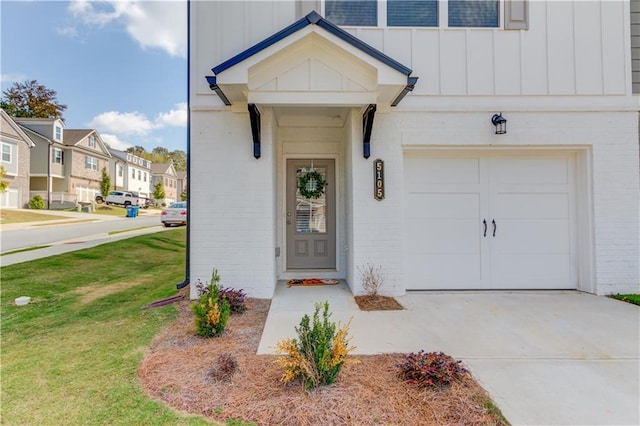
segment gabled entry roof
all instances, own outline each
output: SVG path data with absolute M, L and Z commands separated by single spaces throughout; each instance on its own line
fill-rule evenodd
M 394 107 L 412 89 L 418 78 L 411 76 L 412 70 L 355 37 L 324 18 L 314 11 L 291 25 L 211 69 L 215 75 L 206 77 L 209 85 L 228 106 L 236 102 L 274 105 L 363 105 L 385 103 Z

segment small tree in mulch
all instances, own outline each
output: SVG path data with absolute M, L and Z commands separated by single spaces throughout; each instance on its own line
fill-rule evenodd
M 328 320 L 330 316 L 328 302 L 316 304 L 312 322 L 308 315 L 304 315 L 299 326 L 295 328 L 299 339 L 285 339 L 277 343 L 276 350 L 280 355 L 277 360 L 278 364 L 285 370 L 281 379 L 284 382 L 290 382 L 296 379 L 301 379 L 305 389 L 310 390 L 321 385 L 329 385 L 334 383 L 349 353 L 356 348 L 349 346 L 350 339 L 347 335 L 351 320 L 344 325 L 339 324 L 336 332 L 336 324 Z M 320 318 L 320 311 L 322 307 L 322 318 Z
M 358 266 L 357 268 L 359 272 L 363 288 L 367 294 L 360 296 L 356 296 L 355 300 L 361 310 L 367 311 L 388 310 L 401 310 L 404 308 L 392 297 L 386 296 L 382 296 L 378 293 L 383 286 L 385 281 L 381 265 L 376 266 L 370 263 L 368 263 L 362 267 Z
M 379 290 L 380 290 L 384 283 L 384 277 L 381 265 L 375 266 L 370 263 L 368 263 L 362 267 L 357 267 L 360 274 L 363 289 L 364 289 L 368 296 L 375 299 L 378 295 Z

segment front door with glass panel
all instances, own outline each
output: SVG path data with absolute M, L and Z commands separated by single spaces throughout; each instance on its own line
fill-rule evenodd
M 307 160 L 293 159 L 287 161 L 286 212 L 287 269 L 335 269 L 336 265 L 335 198 L 335 177 L 334 160 L 321 159 Z

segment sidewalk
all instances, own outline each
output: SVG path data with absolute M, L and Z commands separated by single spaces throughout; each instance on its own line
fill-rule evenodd
M 69 223 L 94 222 L 103 221 L 119 220 L 124 216 L 114 216 L 95 213 L 78 212 L 49 210 L 12 209 L 12 211 L 34 213 L 45 215 L 56 216 L 63 217 L 49 220 L 33 221 L 5 224 L 0 224 L 0 231 L 9 231 L 19 229 L 27 229 L 33 227 L 51 226 Z M 155 215 L 160 216 L 161 210 L 149 210 L 139 209 L 139 216 L 151 216 Z

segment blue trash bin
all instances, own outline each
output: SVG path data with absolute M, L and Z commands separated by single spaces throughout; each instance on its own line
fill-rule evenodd
M 139 206 L 133 206 L 133 217 L 138 217 L 139 210 Z
M 134 207 L 132 206 L 126 206 L 126 217 L 131 218 L 135 217 L 134 214 L 135 214 Z

